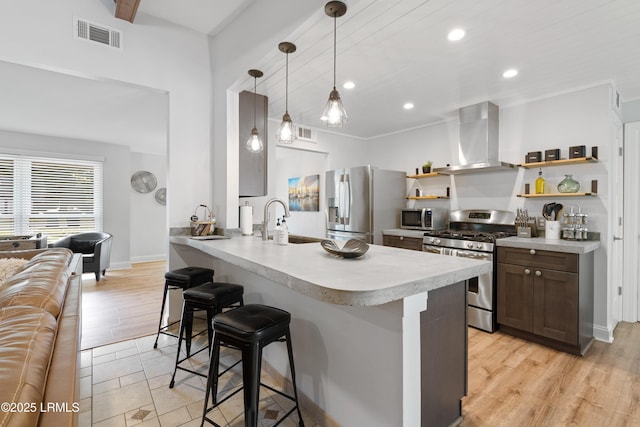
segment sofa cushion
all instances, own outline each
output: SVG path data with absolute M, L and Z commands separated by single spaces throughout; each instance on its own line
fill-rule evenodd
M 0 308 L 0 385 L 0 402 L 20 403 L 26 410 L 12 412 L 0 411 L 0 426 L 35 426 L 38 420 L 41 402 L 43 398 L 49 365 L 54 346 L 57 327 L 56 319 L 49 313 L 40 308 L 34 307 L 15 306 Z
M 30 306 L 43 308 L 57 318 L 63 306 L 70 272 L 67 267 L 72 254 L 68 249 L 60 248 L 46 250 L 27 261 L 18 272 L 4 283 L 0 290 L 0 307 L 17 306 Z
M 93 254 L 95 250 L 95 246 L 98 240 L 82 240 L 74 238 L 71 238 L 69 246 L 69 249 L 76 253 L 89 254 Z

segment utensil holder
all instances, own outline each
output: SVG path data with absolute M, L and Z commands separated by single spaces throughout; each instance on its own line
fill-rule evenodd
M 547 220 L 545 223 L 545 239 L 550 240 L 560 240 L 561 234 L 561 228 L 560 221 L 551 221 Z

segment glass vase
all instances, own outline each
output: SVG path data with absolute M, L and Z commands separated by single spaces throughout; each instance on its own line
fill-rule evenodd
M 572 178 L 572 174 L 566 174 L 564 179 L 558 183 L 557 188 L 560 193 L 573 193 L 577 192 L 580 188 L 580 183 Z

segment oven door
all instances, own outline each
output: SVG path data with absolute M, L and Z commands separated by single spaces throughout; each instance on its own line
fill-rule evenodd
M 483 274 L 473 279 L 469 280 L 468 303 L 470 305 L 488 310 L 492 310 L 493 306 L 493 271 Z M 480 252 L 476 251 L 459 250 L 455 250 L 455 256 L 493 262 L 493 253 Z

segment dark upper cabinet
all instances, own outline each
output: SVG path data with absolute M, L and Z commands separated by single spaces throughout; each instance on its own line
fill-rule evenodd
M 267 126 L 268 108 L 268 97 L 258 94 L 254 96 L 253 92 L 244 91 L 239 94 L 239 197 L 258 196 L 265 196 L 267 193 L 267 164 L 268 130 Z M 252 153 L 246 149 L 246 143 L 249 137 L 254 124 L 254 100 L 255 102 L 255 123 L 265 148 L 260 153 Z

